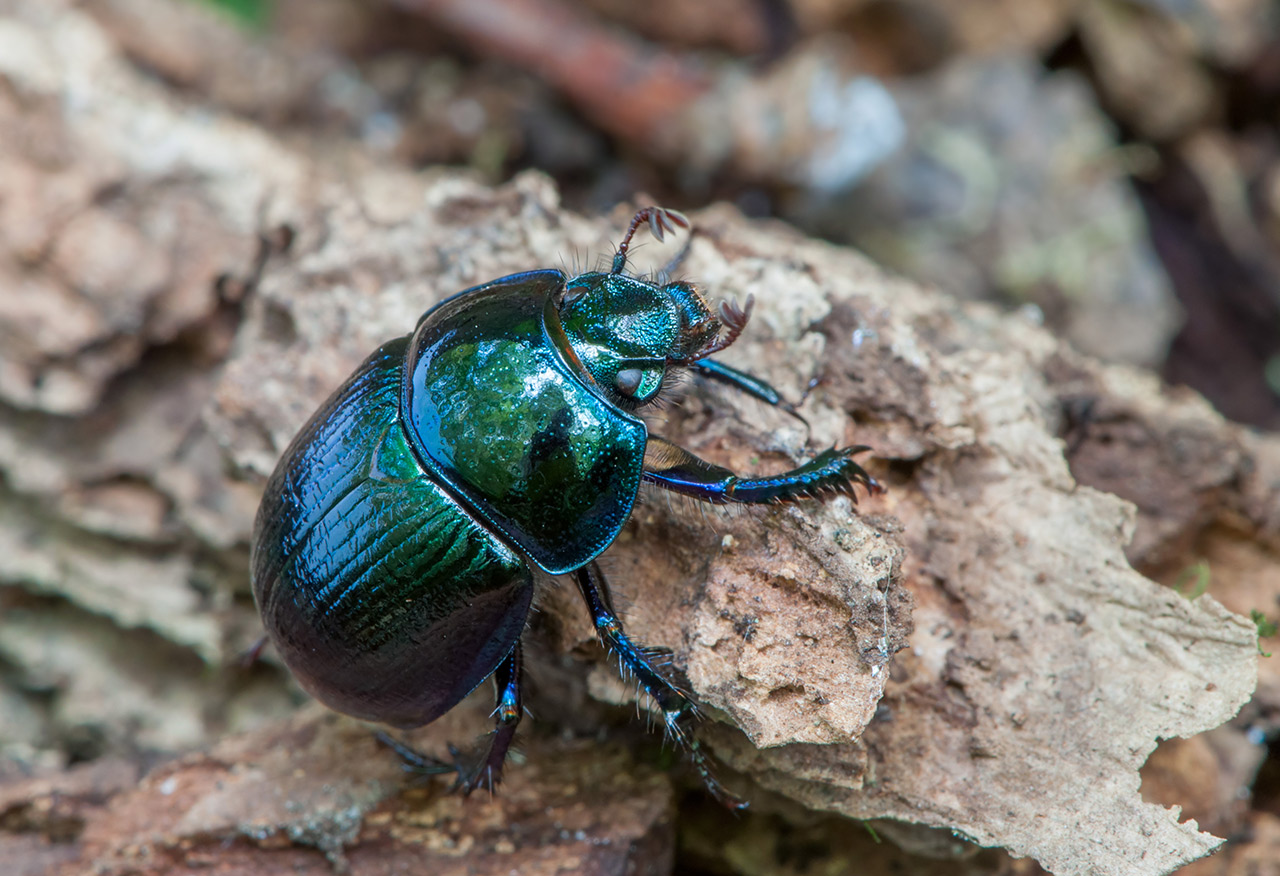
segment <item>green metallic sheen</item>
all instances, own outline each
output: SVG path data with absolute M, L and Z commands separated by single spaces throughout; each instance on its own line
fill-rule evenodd
M 575 353 L 598 386 L 609 387 L 616 386 L 618 372 L 628 369 L 638 369 L 642 376 L 633 397 L 641 403 L 655 396 L 660 389 L 665 372 L 665 356 L 678 338 L 678 318 L 670 299 L 661 289 L 628 276 L 594 273 L 575 278 L 566 290 L 568 302 L 559 316 Z
M 559 575 L 589 563 L 612 542 L 628 518 L 641 482 L 647 431 L 642 420 L 619 408 L 583 368 L 556 311 L 557 297 L 567 281 L 560 271 L 546 270 L 516 275 L 457 295 L 426 314 L 413 335 L 405 369 L 404 406 L 408 435 L 418 455 L 467 507 L 545 571 Z
M 637 405 L 651 401 L 660 391 L 670 357 L 678 359 L 693 353 L 706 339 L 706 331 L 696 327 L 708 325 L 711 314 L 692 286 L 680 282 L 660 286 L 625 274 L 586 273 L 568 282 L 560 318 L 577 358 L 599 387 L 614 388 L 620 371 L 637 368 L 642 376 L 636 390 L 628 398 Z
M 412 334 L 381 346 L 322 406 L 286 449 L 267 484 L 253 532 L 252 583 L 268 636 L 301 685 L 337 712 L 405 728 L 432 723 L 491 674 L 497 686 L 494 730 L 471 755 L 452 750 L 449 764 L 382 737 L 414 769 L 430 775 L 452 771 L 464 792 L 497 782 L 521 717 L 522 638 L 537 572 L 574 575 L 600 639 L 651 696 L 671 737 L 686 747 L 711 793 L 731 806 L 741 805 L 718 784 L 690 728 L 698 712 L 688 694 L 655 665 L 653 653 L 629 639 L 613 609 L 596 557 L 613 542 L 629 517 L 642 482 L 713 504 L 765 504 L 880 487 L 852 458 L 867 447 L 832 448 L 793 470 L 766 477 L 743 477 L 649 432 L 634 412 L 657 401 L 668 373 L 685 367 L 795 414 L 769 383 L 707 358 L 733 343 L 746 325 L 752 308 L 722 301 L 714 313 L 693 284 L 651 282 L 624 274 L 632 234 L 647 221 L 657 237 L 689 222 L 673 212 L 650 206 L 636 212 L 608 271 L 569 277 L 556 269 L 524 272 L 466 290 L 424 313 Z
M 407 337 L 384 344 L 337 390 L 296 437 L 268 483 L 256 524 L 252 562 L 255 591 L 266 628 L 285 662 L 305 689 L 337 711 L 402 727 L 420 726 L 440 716 L 480 683 L 512 649 L 524 627 L 532 594 L 533 578 L 525 562 L 430 476 L 407 439 L 399 410 Z

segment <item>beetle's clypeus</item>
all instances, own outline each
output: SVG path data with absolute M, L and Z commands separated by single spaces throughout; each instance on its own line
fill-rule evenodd
M 867 448 L 830 449 L 799 468 L 773 477 L 742 478 L 650 433 L 635 412 L 656 399 L 671 370 L 687 366 L 772 404 L 786 406 L 768 383 L 706 358 L 735 341 L 752 310 L 722 303 L 714 313 L 691 283 L 654 283 L 625 274 L 628 245 L 646 220 L 657 237 L 688 222 L 672 211 L 647 207 L 635 215 L 609 270 L 570 277 L 557 270 L 537 270 L 505 277 L 459 293 L 424 314 L 412 334 L 384 344 L 324 403 L 287 448 L 268 482 L 255 524 L 252 559 L 254 592 L 269 638 L 303 687 L 336 711 L 401 728 L 421 726 L 441 716 L 491 674 L 497 685 L 496 729 L 476 752 L 444 765 L 397 745 L 402 755 L 426 772 L 455 771 L 464 790 L 497 781 L 521 713 L 521 637 L 533 598 L 534 569 L 575 578 L 601 638 L 661 708 L 667 731 L 687 748 L 711 791 L 725 798 L 689 730 L 695 705 L 622 630 L 596 560 L 625 525 L 642 481 L 711 503 L 771 503 L 877 485 L 851 457 Z

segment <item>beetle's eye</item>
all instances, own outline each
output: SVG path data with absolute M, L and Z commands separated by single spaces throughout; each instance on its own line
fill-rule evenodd
M 561 299 L 560 306 L 563 307 L 571 305 L 587 295 L 589 290 L 584 286 L 581 286 L 573 288 L 567 289 L 563 294 Z
M 642 378 L 642 371 L 637 368 L 628 368 L 617 372 L 615 379 L 615 384 L 619 392 L 625 396 L 629 397 L 633 396 L 639 388 Z

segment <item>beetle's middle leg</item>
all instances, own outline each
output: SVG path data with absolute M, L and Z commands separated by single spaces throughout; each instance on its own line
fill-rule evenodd
M 700 376 L 717 381 L 767 404 L 778 408 L 807 424 L 806 420 L 798 413 L 797 407 L 784 399 L 776 388 L 761 378 L 713 359 L 702 359 L 692 363 L 687 367 Z
M 383 733 L 378 734 L 379 740 L 390 747 L 401 757 L 407 770 L 427 776 L 453 772 L 457 774 L 455 787 L 466 794 L 482 786 L 491 789 L 500 781 L 507 754 L 523 712 L 521 697 L 522 661 L 521 643 L 517 641 L 509 655 L 500 663 L 493 676 L 497 690 L 496 705 L 494 710 L 495 728 L 475 752 L 465 753 L 451 745 L 449 749 L 453 763 L 441 761 L 418 752 Z
M 734 808 L 744 808 L 746 804 L 727 792 L 712 773 L 709 761 L 692 732 L 691 724 L 697 717 L 697 710 L 690 694 L 662 674 L 652 662 L 653 651 L 640 647 L 624 632 L 621 622 L 612 610 L 607 583 L 597 563 L 593 561 L 573 574 L 592 616 L 598 636 L 636 678 L 661 710 L 667 734 L 688 750 L 695 767 L 710 793 L 720 801 Z
M 854 485 L 859 483 L 872 494 L 883 491 L 883 487 L 852 459 L 855 455 L 871 449 L 865 446 L 826 450 L 804 465 L 778 475 L 755 478 L 743 477 L 726 468 L 707 462 L 681 447 L 657 436 L 649 436 L 642 479 L 665 489 L 714 504 L 763 504 L 793 501 L 829 493 L 845 493 L 855 500 Z

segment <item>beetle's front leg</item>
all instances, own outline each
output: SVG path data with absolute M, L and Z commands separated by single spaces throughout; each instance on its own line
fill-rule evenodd
M 745 808 L 746 804 L 725 790 L 712 773 L 708 759 L 691 731 L 691 725 L 698 715 L 690 694 L 660 673 L 651 660 L 657 652 L 640 647 L 627 636 L 620 621 L 611 609 L 607 583 L 595 561 L 573 573 L 591 614 L 599 637 L 609 650 L 616 654 L 624 667 L 636 676 L 641 685 L 661 709 L 667 734 L 688 750 L 695 767 L 712 795 L 730 808 Z
M 758 478 L 743 478 L 728 469 L 713 464 L 662 438 L 649 436 L 642 479 L 668 490 L 714 504 L 740 503 L 757 504 L 785 502 L 830 493 L 846 493 L 856 502 L 855 485 L 860 484 L 872 494 L 883 491 L 883 487 L 853 460 L 853 456 L 871 448 L 864 446 L 827 450 L 802 466 L 777 475 Z
M 393 749 L 402 759 L 407 770 L 425 776 L 456 772 L 455 787 L 466 794 L 484 785 L 491 791 L 500 780 L 506 757 L 523 712 L 521 699 L 522 661 L 521 645 L 518 640 L 509 655 L 500 663 L 493 676 L 497 690 L 496 704 L 494 712 L 495 727 L 475 753 L 465 753 L 451 745 L 449 749 L 453 763 L 441 761 L 418 752 L 383 733 L 378 734 L 379 740 Z

